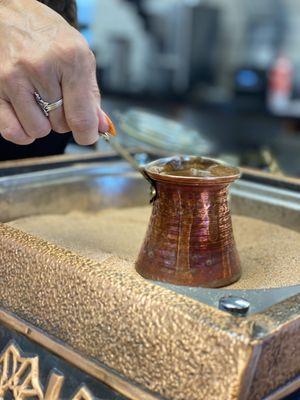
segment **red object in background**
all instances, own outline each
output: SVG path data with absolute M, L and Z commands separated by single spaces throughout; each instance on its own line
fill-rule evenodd
M 271 91 L 279 92 L 283 94 L 289 95 L 292 90 L 292 80 L 293 70 L 292 65 L 289 59 L 285 57 L 281 56 L 276 60 L 274 65 L 270 71 L 269 84 Z
M 291 62 L 288 58 L 283 56 L 279 56 L 275 61 L 269 72 L 268 99 L 268 104 L 270 109 L 278 111 L 283 110 L 287 108 L 289 104 L 292 92 L 293 86 L 293 67 Z

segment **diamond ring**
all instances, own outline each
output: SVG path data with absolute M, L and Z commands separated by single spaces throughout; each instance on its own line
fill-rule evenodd
M 51 103 L 47 102 L 43 100 L 39 93 L 35 92 L 34 93 L 35 99 L 37 103 L 40 107 L 46 117 L 49 117 L 49 113 L 54 110 L 62 106 L 63 104 L 63 99 L 61 99 L 55 102 Z

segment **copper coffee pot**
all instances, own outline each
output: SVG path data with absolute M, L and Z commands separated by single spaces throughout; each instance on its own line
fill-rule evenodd
M 240 262 L 233 235 L 231 217 L 228 205 L 228 186 L 240 176 L 239 168 L 231 167 L 213 159 L 191 156 L 178 156 L 169 158 L 160 159 L 147 165 L 144 170 L 147 176 L 151 179 L 156 190 L 156 195 L 153 202 L 153 209 L 146 237 L 136 263 L 136 270 L 145 278 L 181 285 L 212 287 L 219 287 L 228 285 L 238 280 L 241 274 Z

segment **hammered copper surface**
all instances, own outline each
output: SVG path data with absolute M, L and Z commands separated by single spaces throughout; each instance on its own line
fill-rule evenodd
M 145 167 L 146 172 L 155 183 L 156 195 L 153 206 L 153 210 L 146 236 L 136 263 L 136 269 L 145 278 L 181 285 L 211 287 L 219 287 L 228 285 L 238 280 L 241 274 L 240 261 L 233 236 L 231 217 L 228 205 L 228 185 L 240 175 L 238 169 L 223 165 L 213 160 L 199 157 L 191 157 L 183 156 L 159 160 Z
M 261 314 L 251 316 L 248 320 L 254 320 L 259 328 L 256 334 L 258 342 L 254 342 L 260 349 L 260 356 L 255 368 L 254 373 L 253 381 L 249 390 L 249 400 L 261 400 L 278 387 L 282 386 L 294 378 L 300 378 L 300 294 L 282 303 L 275 305 Z
M 200 392 L 203 399 L 237 399 L 241 381 L 241 376 L 253 351 L 249 345 L 249 337 L 254 325 L 238 321 L 230 316 L 150 283 L 137 275 L 125 261 L 112 257 L 100 264 L 79 256 L 9 227 L 0 225 L 1 260 L 0 265 L 1 306 L 16 313 L 84 354 L 95 358 L 123 374 L 128 378 L 168 398 L 198 400 Z M 234 325 L 236 333 L 233 338 L 229 330 Z
M 1 306 L 26 319 L 87 356 L 91 356 L 123 374 L 128 378 L 170 399 L 208 400 L 255 399 L 248 387 L 251 383 L 251 365 L 255 360 L 258 367 L 260 359 L 256 350 L 262 347 L 262 359 L 266 365 L 275 365 L 272 377 L 268 383 L 268 389 L 275 389 L 283 380 L 287 381 L 299 372 L 299 358 L 300 344 L 295 333 L 299 333 L 300 296 L 280 304 L 272 315 L 267 313 L 244 319 L 239 319 L 150 283 L 136 275 L 125 261 L 112 257 L 101 263 L 96 263 L 10 227 L 1 224 L 0 229 L 1 260 L 0 267 Z M 262 377 L 255 375 L 254 388 L 264 387 L 264 377 L 269 372 L 264 370 Z M 279 334 L 289 335 L 290 340 L 284 344 L 276 340 Z M 280 349 L 286 355 L 280 359 L 276 358 Z M 293 304 L 289 315 L 283 311 Z M 269 351 L 264 351 L 264 343 L 268 343 Z M 284 325 L 283 332 L 278 329 Z

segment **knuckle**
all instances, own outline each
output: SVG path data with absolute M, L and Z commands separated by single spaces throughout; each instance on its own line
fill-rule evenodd
M 78 51 L 76 46 L 68 46 L 70 47 L 65 48 L 63 52 L 63 56 L 65 61 L 70 62 L 76 61 L 77 55 L 78 55 Z
M 64 112 L 62 108 L 61 108 L 57 110 L 52 114 L 50 114 L 49 123 L 50 121 L 51 126 L 53 131 L 57 133 L 65 133 L 70 132 L 70 129 L 66 120 Z
M 29 84 L 27 80 L 25 79 L 23 74 L 21 73 L 19 68 L 15 67 L 11 67 L 11 68 L 1 72 L 0 77 L 1 85 L 6 92 L 9 97 L 12 92 L 16 97 L 23 96 L 25 93 L 27 96 L 29 88 Z
M 64 48 L 62 53 L 63 57 L 66 62 L 71 63 L 77 62 L 83 60 L 86 56 L 87 52 L 85 46 L 84 46 L 80 43 L 77 42 Z
M 1 136 L 5 138 L 5 139 L 9 141 L 13 141 L 17 139 L 22 136 L 19 131 L 10 128 L 6 128 L 1 130 Z
M 39 77 L 42 77 L 47 76 L 49 67 L 49 63 L 45 60 L 38 60 L 34 61 L 30 61 L 26 62 L 26 64 L 25 69 L 31 73 Z
M 82 136 L 77 136 L 75 139 L 76 143 L 80 145 L 85 146 L 92 145 L 97 142 L 98 138 L 98 136 L 94 137 L 96 136 L 84 135 L 80 135 Z
M 10 128 L 6 128 L 1 131 L 1 133 L 2 137 L 6 140 L 16 144 L 26 144 L 32 141 L 30 138 L 26 137 L 26 135 L 21 131 L 16 128 L 17 129 Z
M 69 132 L 71 130 L 66 126 L 68 125 L 60 124 L 52 124 L 52 127 L 53 131 L 57 133 L 61 133 L 61 134 Z
M 88 117 L 71 116 L 69 119 L 69 124 L 73 131 L 81 133 L 85 133 L 94 130 L 96 125 L 93 119 Z
M 18 59 L 17 59 L 15 64 L 17 68 L 21 70 L 30 69 L 32 62 L 29 57 L 23 56 L 25 55 L 20 55 Z
M 1 71 L 0 76 L 0 80 L 6 85 L 11 85 L 20 80 L 20 76 L 21 76 L 19 69 L 15 66 L 13 66 L 11 67 Z
M 62 50 L 66 57 L 71 61 L 78 60 L 83 61 L 87 60 L 91 63 L 93 63 L 95 58 L 93 53 L 84 39 L 80 35 L 79 37 L 63 49 Z
M 47 126 L 39 125 L 32 127 L 28 133 L 30 137 L 35 138 L 41 138 L 47 136 L 50 132 L 51 130 L 52 129 Z

